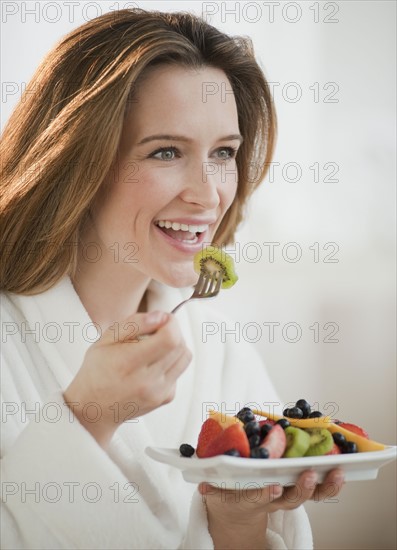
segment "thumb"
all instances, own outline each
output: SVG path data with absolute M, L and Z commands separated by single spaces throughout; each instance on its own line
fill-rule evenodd
M 207 491 L 207 483 L 203 482 L 201 482 L 198 486 L 197 488 L 199 492 L 201 495 L 205 495 Z
M 201 482 L 198 486 L 198 490 L 199 492 L 202 496 L 212 494 L 216 494 L 214 493 L 219 492 L 219 489 L 213 485 L 210 484 L 206 482 Z
M 138 340 L 140 336 L 153 333 L 166 323 L 170 317 L 170 314 L 159 311 L 154 311 L 147 313 L 136 313 L 128 317 L 124 320 L 120 322 L 116 321 L 104 332 L 98 343 L 104 344 L 129 342 Z

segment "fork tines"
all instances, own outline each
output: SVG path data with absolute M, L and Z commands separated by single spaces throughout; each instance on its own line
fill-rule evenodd
M 201 295 L 205 294 L 205 295 L 214 293 L 215 292 L 219 292 L 222 282 L 223 278 L 222 273 L 218 272 L 214 272 L 211 274 L 201 272 L 200 277 L 196 286 L 196 291 Z
M 195 286 L 195 291 L 200 294 L 203 292 L 203 288 L 207 283 L 207 274 L 201 270 L 199 278 Z

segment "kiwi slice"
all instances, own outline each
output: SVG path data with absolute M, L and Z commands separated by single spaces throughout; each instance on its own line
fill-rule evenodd
M 305 455 L 309 448 L 310 444 L 310 435 L 304 430 L 293 426 L 289 426 L 285 428 L 285 432 L 287 439 L 287 446 L 283 456 L 285 458 L 292 458 L 301 457 Z
M 305 456 L 320 456 L 328 453 L 332 449 L 333 445 L 333 439 L 332 435 L 328 430 L 324 428 L 320 429 L 317 428 L 315 429 L 306 430 L 310 438 L 310 444 L 308 449 L 305 454 Z
M 210 275 L 217 273 L 221 274 L 223 278 L 221 288 L 225 289 L 230 288 L 235 284 L 238 278 L 234 270 L 234 262 L 230 255 L 229 255 L 221 249 L 215 246 L 208 246 L 199 251 L 194 257 L 194 270 L 199 274 L 202 272 L 206 273 Z

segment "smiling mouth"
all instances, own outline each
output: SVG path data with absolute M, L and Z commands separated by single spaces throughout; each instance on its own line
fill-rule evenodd
M 160 220 L 155 222 L 155 225 L 171 238 L 180 242 L 191 244 L 196 244 L 199 240 L 200 236 L 208 229 L 208 225 L 195 225 L 181 224 L 177 222 L 173 222 L 166 220 Z

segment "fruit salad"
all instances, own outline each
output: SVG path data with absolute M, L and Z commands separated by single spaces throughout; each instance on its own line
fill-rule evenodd
M 313 411 L 306 400 L 300 398 L 292 408 L 285 409 L 282 416 L 268 412 L 245 407 L 233 416 L 210 410 L 208 419 L 202 425 L 196 448 L 186 443 L 181 445 L 179 450 L 182 456 L 191 457 L 196 453 L 197 458 L 207 458 L 220 455 L 258 459 L 291 458 L 385 450 L 386 446 L 370 439 L 366 431 L 354 424 L 334 420 L 318 411 Z

